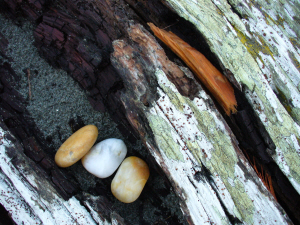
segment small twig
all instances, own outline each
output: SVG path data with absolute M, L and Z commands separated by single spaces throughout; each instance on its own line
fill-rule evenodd
M 178 23 L 180 21 L 177 20 L 176 22 L 164 28 L 161 28 L 164 30 Z
M 29 100 L 31 100 L 31 90 L 30 77 L 30 69 L 28 68 L 27 70 L 28 80 L 29 94 Z
M 172 217 L 170 216 L 164 219 L 165 221 L 169 219 L 170 218 Z

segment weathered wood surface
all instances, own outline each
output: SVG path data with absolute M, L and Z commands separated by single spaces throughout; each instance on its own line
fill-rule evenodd
M 6 125 L 1 122 L 0 135 L 1 144 L 0 147 L 0 157 L 1 167 L 0 176 L 1 194 L 0 199 L 1 203 L 8 211 L 15 223 L 20 224 L 123 224 L 123 219 L 113 211 L 110 212 L 108 202 L 101 199 L 102 208 L 97 208 L 93 205 L 99 198 L 93 199 L 92 203 L 90 202 L 91 196 L 84 196 L 84 203 L 89 208 L 90 212 L 84 207 L 80 203 L 74 196 L 68 200 L 64 200 L 58 192 L 53 188 L 53 184 L 49 182 L 44 171 L 24 154 L 22 145 L 12 136 L 9 130 L 4 130 Z M 105 218 L 110 217 L 110 219 Z
M 153 156 L 169 178 L 181 202 L 182 209 L 190 224 L 202 224 L 206 222 L 220 224 L 227 224 L 240 222 L 246 224 L 258 224 L 291 223 L 284 211 L 262 184 L 240 149 L 246 151 L 249 157 L 271 175 L 277 199 L 294 223 L 299 223 L 299 132 L 299 52 L 297 14 L 299 7 L 297 2 L 286 3 L 283 11 L 281 4 L 259 2 L 251 3 L 240 1 L 231 2 L 231 6 L 225 1 L 169 1 L 155 1 L 58 1 L 53 5 L 48 1 L 22 2 L 7 1 L 7 6 L 13 14 L 16 9 L 38 24 L 35 33 L 37 46 L 46 59 L 53 65 L 63 68 L 90 93 L 90 101 L 96 110 L 107 110 L 115 121 L 119 122 L 120 130 L 130 139 L 140 136 Z M 152 22 L 161 27 L 172 25 L 171 29 L 203 53 L 220 69 L 224 72 L 236 87 L 236 95 L 238 99 L 238 113 L 230 118 L 225 116 L 226 122 L 217 109 L 218 108 L 186 68 L 176 66 L 166 58 L 163 51 L 152 36 L 139 23 L 146 27 L 146 22 Z M 180 61 L 166 49 L 169 56 L 180 65 Z M 196 29 L 177 16 L 178 15 L 193 23 Z M 111 66 L 109 57 L 114 50 Z M 175 11 L 170 11 L 165 5 Z
M 9 61 L 3 63 L 1 58 L 0 75 L 0 149 L 0 188 L 1 192 L 0 199 L 1 204 L 6 208 L 10 216 L 16 224 L 125 224 L 122 218 L 115 212 L 111 208 L 111 204 L 106 198 L 101 196 L 95 197 L 79 191 L 78 185 L 70 181 L 64 172 L 60 171 L 54 162 L 53 158 L 49 157 L 46 152 L 45 145 L 41 146 L 40 141 L 44 142 L 25 108 L 25 101 L 12 85 L 18 78 L 8 63 L 13 60 L 6 56 L 7 45 L 10 43 L 1 34 L 0 45 L 1 56 Z M 83 203 L 86 207 L 82 206 Z
M 75 169 L 73 174 L 71 170 L 59 169 L 54 162 L 54 155 L 56 150 L 48 146 L 50 139 L 44 137 L 34 123 L 31 117 L 25 107 L 27 103 L 15 89 L 16 85 L 14 82 L 18 81 L 18 77 L 10 65 L 11 60 L 4 63 L 0 62 L 0 98 L 1 96 L 0 109 L 1 127 L 6 130 L 6 125 L 12 134 L 23 145 L 22 149 L 18 149 L 26 160 L 18 160 L 11 164 L 13 170 L 17 172 L 16 168 L 28 167 L 28 162 L 31 162 L 30 166 L 34 166 L 34 171 L 38 170 L 41 173 L 32 173 L 32 179 L 41 180 L 40 176 L 44 177 L 42 183 L 46 182 L 46 187 L 49 183 L 56 191 L 61 201 L 64 202 L 71 198 L 76 198 L 79 204 L 83 205 L 82 210 L 87 210 L 95 221 L 106 220 L 110 223 L 114 223 L 114 218 L 117 214 L 112 212 L 112 207 L 123 215 L 129 210 L 130 214 L 123 219 L 131 224 L 130 217 L 137 217 L 133 220 L 138 224 L 148 224 L 149 219 L 158 224 L 167 219 L 169 224 L 180 224 L 178 215 L 182 217 L 179 212 L 174 214 L 174 209 L 179 211 L 179 207 L 168 207 L 168 201 L 173 202 L 174 197 L 170 190 L 170 186 L 164 176 L 159 176 L 145 156 L 142 157 L 150 164 L 152 176 L 147 185 L 139 200 L 129 206 L 126 206 L 128 210 L 113 197 L 110 190 L 110 180 L 105 178 L 103 182 L 98 180 L 96 184 L 88 189 L 83 187 L 79 182 L 93 183 L 96 179 L 81 178 L 76 180 L 75 172 L 85 176 Z M 29 195 L 35 192 L 36 196 L 43 195 L 44 190 L 38 188 L 31 191 L 26 189 L 26 184 L 25 187 L 18 189 L 13 189 L 16 194 L 11 199 L 3 198 L 1 201 L 10 213 L 16 211 L 10 208 L 15 206 L 7 203 L 13 200 L 17 201 L 19 195 L 17 190 L 21 190 L 22 194 Z M 70 126 L 74 132 L 84 125 L 83 121 L 75 118 L 63 126 Z M 1 55 L 6 59 L 10 58 L 6 56 L 7 46 L 10 42 L 2 37 L 0 41 L 1 51 Z M 21 212 L 17 211 L 13 214 L 13 218 L 26 223 L 26 217 L 22 218 Z M 50 214 L 59 207 L 58 203 L 49 209 Z M 30 209 L 32 204 L 24 202 L 24 207 Z M 77 218 L 76 211 L 71 211 L 70 215 L 74 214 L 74 218 Z M 149 216 L 144 214 L 150 210 L 154 211 Z M 6 146 L 4 151 L 9 153 L 11 151 Z M 139 151 L 133 154 L 141 157 Z M 51 223 L 56 224 L 64 224 L 55 222 L 55 218 Z M 95 197 L 84 193 L 85 192 L 92 193 Z M 33 86 L 33 98 L 36 93 Z M 24 71 L 27 79 L 27 68 Z M 155 181 L 161 184 L 155 186 Z M 129 153 L 131 153 L 133 149 L 129 149 Z M 8 185 L 4 185 L 3 191 Z M 12 151 L 15 146 L 11 146 Z M 165 201 L 164 198 L 169 199 Z
M 175 85 L 170 82 L 166 74 L 172 74 L 174 80 L 180 78 L 181 81 L 192 79 L 189 71 L 184 72 L 178 67 L 167 59 L 163 51 L 150 34 L 139 25 L 133 25 L 127 30 L 132 42 L 120 41 L 114 41 L 114 52 L 112 56 L 113 65 L 118 69 L 124 80 L 126 92 L 122 97 L 130 121 L 138 130 L 149 149 L 172 182 L 182 200 L 182 207 L 189 217 L 190 223 L 197 224 L 212 223 L 216 224 L 242 222 L 246 224 L 267 223 L 277 222 L 282 223 L 288 223 L 281 208 L 264 187 L 243 156 L 231 131 L 213 105 L 211 99 L 205 93 L 199 85 L 193 88 L 198 90 L 191 99 L 180 94 Z M 142 123 L 146 119 L 150 125 Z M 156 90 L 152 85 L 158 83 Z
M 242 85 L 246 96 L 276 146 L 275 152 L 270 154 L 288 178 L 296 190 L 300 193 L 300 160 L 299 151 L 300 147 L 298 142 L 300 133 L 299 126 L 299 103 L 300 99 L 299 90 L 299 81 L 300 77 L 299 64 L 300 59 L 298 38 L 299 24 L 297 19 L 299 14 L 299 2 L 290 1 L 284 4 L 274 1 L 267 2 L 263 1 L 257 1 L 253 4 L 242 1 L 236 1 L 229 5 L 227 1 L 207 1 L 203 2 L 191 1 L 168 1 L 177 12 L 195 25 L 204 36 L 211 48 L 218 56 L 224 67 L 232 72 L 237 81 Z M 231 6 L 242 15 L 242 20 L 232 11 Z

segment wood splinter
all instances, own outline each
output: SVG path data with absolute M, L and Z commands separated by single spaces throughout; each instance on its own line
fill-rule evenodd
M 157 37 L 167 45 L 176 55 L 180 57 L 195 74 L 208 89 L 216 99 L 229 117 L 231 113 L 236 113 L 237 102 L 235 97 L 233 88 L 230 83 L 224 75 L 220 72 L 207 60 L 205 56 L 185 42 L 173 33 L 169 31 L 168 32 L 157 27 L 153 23 L 148 23 L 151 29 Z

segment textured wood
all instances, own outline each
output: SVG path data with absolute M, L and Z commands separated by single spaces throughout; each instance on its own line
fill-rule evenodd
M 182 209 L 187 214 L 189 223 L 194 224 L 214 223 L 218 224 L 239 222 L 250 224 L 261 222 L 270 223 L 277 221 L 281 223 L 290 223 L 281 208 L 268 192 L 244 158 L 230 129 L 217 111 L 208 95 L 207 96 L 198 84 L 198 91 L 193 98 L 183 97 L 165 74 L 171 74 L 176 77 L 176 73 L 172 73 L 169 68 L 181 70 L 166 58 L 164 53 L 153 37 L 139 25 L 133 25 L 127 30 L 131 39 L 129 43 L 122 40 L 114 42 L 114 52 L 112 56 L 113 65 L 117 68 L 125 81 L 126 92 L 122 96 L 122 100 L 127 110 L 128 118 L 141 135 L 143 140 L 160 165 L 173 183 L 175 189 L 182 201 Z M 186 78 L 191 77 L 189 71 L 183 68 L 179 74 L 183 73 Z M 156 88 L 152 88 L 152 83 L 157 83 Z M 145 119 L 149 123 L 144 123 Z
M 17 91 L 13 88 L 13 81 L 18 80 L 18 78 L 11 67 L 9 61 L 0 65 L 0 81 L 1 85 L 0 104 L 0 186 L 1 192 L 0 203 L 5 207 L 13 221 L 17 224 L 72 224 L 76 223 L 81 224 L 109 224 L 111 223 L 124 224 L 124 220 L 107 206 L 111 203 L 107 200 L 102 202 L 107 203 L 101 209 L 95 208 L 93 200 L 89 200 L 91 206 L 87 208 L 83 207 L 78 200 L 74 197 L 79 191 L 78 184 L 69 181 L 69 177 L 56 166 L 53 159 L 46 153 L 47 147 L 43 142 L 40 133 L 31 120 L 25 107 L 25 101 Z M 4 58 L 9 59 L 6 55 L 7 46 L 9 42 L 2 37 L 1 42 L 2 44 L 1 53 Z M 88 201 L 89 197 L 83 196 L 76 196 L 83 202 Z M 96 211 L 91 215 L 87 209 Z
M 92 218 L 98 223 L 103 220 L 114 223 L 119 220 L 122 225 L 122 219 L 114 212 L 111 216 L 112 210 L 112 201 L 116 210 L 121 212 L 133 210 L 133 215 L 138 215 L 134 220 L 141 224 L 147 224 L 149 219 L 157 222 L 166 218 L 170 224 L 183 224 L 180 222 L 180 211 L 174 214 L 174 208 L 164 204 L 171 197 L 169 185 L 164 186 L 164 179 L 168 182 L 161 173 L 160 177 L 154 169 L 156 165 L 152 163 L 151 166 L 152 183 L 150 187 L 146 187 L 139 200 L 129 206 L 120 205 L 112 195 L 110 189 L 110 183 L 111 179 L 106 179 L 102 182 L 97 181 L 97 185 L 87 190 L 83 190 L 93 194 L 96 196 L 82 195 L 81 187 L 83 187 L 69 170 L 59 169 L 54 162 L 54 157 L 55 149 L 49 149 L 48 144 L 52 141 L 48 137 L 45 141 L 45 137 L 39 132 L 25 107 L 28 102 L 13 88 L 17 85 L 13 82 L 18 81 L 18 77 L 10 66 L 10 62 L 8 61 L 4 64 L 0 63 L 0 84 L 1 89 L 0 96 L 0 117 L 2 122 L 0 126 L 3 129 L 7 126 L 9 130 L 23 146 L 20 152 L 25 152 L 24 160 L 19 160 L 17 171 L 23 165 L 28 166 L 40 172 L 31 174 L 34 179 L 39 180 L 41 175 L 47 183 L 53 187 L 50 192 L 55 189 L 61 202 L 69 201 L 71 197 L 83 206 L 82 210 L 87 210 Z M 73 132 L 85 125 L 80 119 L 73 118 L 68 124 L 72 128 Z M 10 191 L 16 195 L 12 198 L 23 198 L 22 195 L 33 195 L 29 190 L 25 189 L 20 196 L 17 189 L 13 187 Z M 0 53 L 6 58 L 6 48 L 9 41 L 3 39 L 3 52 Z M 55 218 L 47 224 L 62 224 L 54 213 Z M 10 209 L 15 206 L 12 204 L 4 205 L 8 211 L 14 213 L 16 209 Z M 130 149 L 130 153 L 142 157 L 139 151 Z M 23 207 L 31 209 L 33 206 L 24 201 Z M 52 210 L 59 210 L 60 205 L 50 205 Z M 26 218 L 35 216 L 25 209 L 24 213 L 27 213 Z M 21 224 L 23 218 L 13 217 L 16 222 Z M 37 195 L 43 195 L 43 189 L 37 189 Z M 73 218 L 77 218 L 76 211 L 71 211 L 70 215 L 75 214 Z M 150 210 L 156 213 L 149 212 L 152 215 L 143 215 Z M 84 181 L 89 183 L 89 180 L 82 178 L 79 182 Z M 3 94 L 12 97 L 6 98 L 2 98 Z M 143 155 L 143 158 L 149 163 L 148 158 Z M 27 70 L 23 70 L 27 79 Z M 154 183 L 155 181 L 160 183 L 159 187 Z M 131 214 L 129 214 L 126 219 L 130 220 Z M 4 191 L 9 186 L 4 185 Z M 107 75 L 108 69 L 103 71 Z M 102 86 L 107 88 L 103 82 Z M 111 105 L 115 105 L 112 101 Z M 95 182 L 93 178 L 91 182 Z M 29 161 L 31 164 L 27 165 Z M 156 169 L 160 172 L 159 168 Z M 6 199 L 1 200 L 6 201 Z
M 65 200 L 61 196 L 61 194 L 54 189 L 52 184 L 47 178 L 42 169 L 27 157 L 23 154 L 23 148 L 17 140 L 10 134 L 5 125 L 1 121 L 0 136 L 1 141 L 0 150 L 0 161 L 1 169 L 0 174 L 1 196 L 1 203 L 9 212 L 13 220 L 18 224 L 32 224 L 36 223 L 49 224 L 111 224 L 102 214 L 107 214 L 107 209 L 97 210 L 91 215 L 80 203 L 75 197 Z M 118 217 L 112 216 L 110 219 L 113 225 L 114 220 L 119 220 L 122 225 L 122 219 Z M 65 182 L 59 181 L 60 186 Z
M 270 153 L 273 158 L 288 178 L 296 190 L 300 193 L 300 160 L 298 152 L 299 146 L 298 141 L 300 133 L 299 129 L 297 116 L 299 96 L 298 83 L 300 72 L 294 64 L 299 61 L 299 56 L 297 44 L 293 44 L 289 37 L 292 33 L 285 35 L 291 29 L 288 27 L 297 27 L 296 22 L 290 17 L 291 23 L 282 28 L 271 20 L 268 15 L 276 16 L 277 12 L 273 11 L 267 3 L 257 3 L 257 5 L 248 4 L 243 2 L 236 3 L 238 10 L 244 14 L 245 11 L 245 19 L 241 20 L 238 16 L 231 11 L 227 1 L 222 1 L 215 3 L 212 1 L 206 1 L 202 4 L 191 1 L 168 1 L 172 6 L 182 16 L 193 23 L 205 37 L 212 49 L 218 56 L 223 65 L 232 72 L 240 84 L 244 86 L 244 91 L 257 115 L 260 119 L 276 146 L 275 152 Z M 288 89 L 290 94 L 285 94 L 285 91 L 279 87 L 280 94 L 283 94 L 284 98 L 294 102 L 288 107 L 293 108 L 295 122 L 280 102 L 275 94 L 276 90 L 273 91 L 271 81 L 282 84 L 285 90 Z M 294 3 L 286 3 L 287 11 L 291 14 L 299 10 L 296 3 L 295 8 L 288 5 Z M 269 82 L 263 75 L 268 69 Z M 265 51 L 270 48 L 279 55 L 275 55 L 270 51 Z M 278 67 L 278 71 L 270 69 L 275 66 Z M 251 44 L 254 38 L 256 45 Z M 266 33 L 271 36 L 266 38 Z M 202 17 L 198 16 L 201 11 Z M 211 29 L 212 25 L 215 29 Z M 262 62 L 266 61 L 266 65 Z
M 99 7 L 94 3 L 95 9 L 89 9 L 89 7 L 77 6 L 80 1 L 67 1 L 66 3 L 62 2 L 58 2 L 59 7 L 64 8 L 64 10 L 58 9 L 51 9 L 46 12 L 41 23 L 37 27 L 34 34 L 36 38 L 36 45 L 52 65 L 62 68 L 69 72 L 74 79 L 79 82 L 82 87 L 90 92 L 90 96 L 88 98 L 94 109 L 103 112 L 108 111 L 113 119 L 119 126 L 120 131 L 131 140 L 135 139 L 133 132 L 124 115 L 124 110 L 122 105 L 119 100 L 119 91 L 123 87 L 122 82 L 119 76 L 110 65 L 109 58 L 111 51 L 111 40 L 112 40 L 122 35 L 122 29 L 111 26 L 114 21 L 115 17 L 122 17 L 122 11 L 117 14 L 112 10 L 115 10 L 109 1 L 103 1 L 98 3 Z
M 150 152 L 169 179 L 180 200 L 182 209 L 190 224 L 203 224 L 207 222 L 222 224 L 238 223 L 255 224 L 291 223 L 284 210 L 295 223 L 299 223 L 299 132 L 298 104 L 299 96 L 299 51 L 297 14 L 299 10 L 299 3 L 292 1 L 284 5 L 285 11 L 279 3 L 235 1 L 161 1 L 141 1 L 137 0 L 119 1 L 89 1 L 85 0 L 69 1 L 25 1 L 6 1 L 6 7 L 14 19 L 18 15 L 26 16 L 37 24 L 35 31 L 36 45 L 40 52 L 52 65 L 64 69 L 90 93 L 89 100 L 95 110 L 108 112 L 128 139 L 134 141 L 140 137 Z M 180 60 L 159 42 L 164 51 L 146 29 L 146 22 L 152 22 L 162 28 L 167 27 L 205 55 L 213 64 L 227 76 L 234 86 L 238 104 L 238 113 L 228 118 L 212 98 L 205 93 L 206 88 L 199 85 L 193 76 Z M 24 128 L 25 120 L 18 117 L 24 110 L 24 106 L 16 104 L 17 94 L 7 91 L 7 80 L 2 78 L 0 85 L 2 105 L 10 109 L 2 112 L 12 133 L 22 140 L 26 140 L 25 153 L 44 169 L 52 181 L 51 185 L 64 197 L 73 196 L 77 189 L 63 179 L 63 174 L 52 165 L 53 161 L 44 156 L 38 145 L 38 137 L 31 137 Z M 241 151 L 247 155 L 252 165 L 256 165 L 259 173 L 265 172 L 271 176 L 276 196 L 283 209 L 268 192 Z M 94 215 L 102 201 L 85 195 L 86 200 L 81 200 L 87 209 L 94 205 L 89 214 Z M 12 71 L 6 63 L 4 71 Z M 7 44 L 3 40 L 0 49 Z M 166 57 L 164 49 L 169 57 L 175 64 Z

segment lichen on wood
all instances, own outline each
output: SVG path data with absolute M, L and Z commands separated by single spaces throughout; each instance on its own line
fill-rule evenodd
M 180 203 L 189 223 L 250 224 L 263 222 L 270 224 L 275 222 L 290 223 L 285 213 L 264 187 L 240 151 L 237 141 L 211 100 L 197 83 L 189 71 L 172 63 L 152 36 L 137 24 L 151 21 L 160 27 L 173 27 L 183 39 L 190 35 L 206 46 L 206 41 L 213 53 L 205 46 L 203 53 L 213 58 L 214 66 L 233 73 L 243 94 L 237 94 L 244 97 L 244 93 L 250 103 L 250 111 L 243 110 L 236 113 L 248 113 L 254 109 L 257 117 L 248 128 L 258 125 L 257 118 L 262 122 L 261 127 L 266 128 L 277 148 L 266 149 L 289 178 L 297 186 L 299 150 L 291 151 L 299 148 L 299 129 L 297 125 L 299 88 L 295 67 L 288 72 L 289 65 L 299 66 L 298 56 L 294 50 L 299 51 L 299 40 L 295 38 L 294 31 L 299 36 L 296 22 L 299 3 L 292 1 L 284 5 L 284 11 L 279 7 L 282 2 L 275 2 L 274 13 L 269 1 L 215 0 L 193 1 L 185 0 L 169 1 L 174 11 L 170 12 L 156 1 L 129 0 L 123 1 L 92 1 L 88 0 L 46 1 L 37 1 L 31 4 L 26 1 L 4 0 L 9 5 L 17 5 L 20 10 L 26 14 L 35 14 L 31 17 L 38 24 L 35 34 L 38 48 L 51 63 L 68 71 L 90 93 L 89 100 L 96 110 L 108 110 L 111 116 L 118 121 L 124 135 L 132 134 L 134 127 L 151 154 L 168 177 L 175 191 L 180 199 Z M 102 198 L 85 196 L 81 202 L 89 212 L 90 217 L 97 223 L 102 223 L 98 213 L 102 206 Z M 58 179 L 56 173 L 61 171 L 51 169 L 51 180 L 63 190 L 66 179 Z M 60 205 L 71 205 L 70 215 L 77 212 L 72 207 L 78 208 L 74 198 L 67 201 L 60 199 Z M 36 155 L 26 149 L 29 154 L 35 162 L 46 161 L 40 150 Z M 3 93 L 4 100 L 21 112 L 23 108 L 13 103 L 13 97 Z M 174 15 L 176 11 L 181 16 L 192 22 L 203 35 L 205 41 L 190 23 Z M 110 65 L 111 40 L 125 38 L 114 42 L 115 51 Z M 266 162 L 276 166 L 276 172 L 280 171 L 271 158 L 265 157 Z M 294 201 L 286 202 L 292 208 L 298 205 L 297 197 Z M 280 44 L 290 46 L 288 51 L 277 48 Z M 36 146 L 32 137 L 23 142 Z M 178 27 L 180 23 L 193 27 L 192 32 L 184 26 Z M 272 179 L 286 178 L 273 173 Z M 108 218 L 114 223 L 114 216 L 109 214 Z M 36 7 L 39 3 L 43 3 L 38 12 Z M 113 66 L 118 69 L 122 79 L 118 75 Z M 71 190 L 66 196 L 75 194 Z M 294 193 L 287 197 L 295 197 Z M 266 134 L 265 139 L 271 140 Z M 29 189 L 24 193 L 31 193 Z M 175 58 L 177 63 L 182 64 Z
M 217 191 L 219 198 L 226 207 L 230 214 L 247 224 L 255 223 L 262 219 L 257 213 L 258 209 L 254 202 L 259 198 L 263 198 L 262 196 L 258 197 L 253 193 L 259 193 L 258 189 L 262 188 L 260 182 L 256 180 L 254 181 L 246 178 L 251 172 L 253 177 L 253 172 L 249 165 L 244 161 L 246 168 L 250 171 L 245 171 L 239 166 L 242 162 L 240 160 L 241 154 L 235 145 L 235 141 L 231 139 L 222 120 L 203 100 L 208 98 L 204 93 L 193 101 L 183 96 L 176 96 L 179 92 L 174 92 L 174 88 L 165 88 L 172 85 L 166 78 L 162 71 L 157 71 L 157 79 L 162 80 L 159 84 L 163 91 L 159 91 L 161 98 L 157 100 L 158 108 L 165 116 L 164 118 L 171 123 L 174 130 L 177 130 L 182 145 L 181 149 L 194 157 L 185 158 L 187 160 L 192 160 L 194 164 L 200 168 L 203 166 L 209 170 L 216 185 L 218 186 Z M 176 109 L 177 105 L 173 105 L 171 99 L 175 98 L 180 99 L 178 106 L 185 106 L 183 112 Z M 167 157 L 169 149 L 163 147 L 168 145 L 157 142 L 157 144 Z M 270 204 L 269 196 L 263 200 L 258 204 Z M 152 120 L 149 120 L 151 126 L 154 130 L 161 125 L 155 124 L 151 125 Z M 160 129 L 162 132 L 155 135 L 163 135 L 166 129 Z M 266 215 L 272 212 L 261 211 L 262 215 Z M 173 140 L 179 139 L 174 135 Z M 238 202 L 244 202 L 241 204 L 235 204 Z M 168 162 L 165 158 L 164 163 Z M 173 171 L 172 174 L 177 172 Z
M 182 209 L 186 214 L 192 224 L 209 222 L 220 224 L 228 224 L 230 220 L 241 221 L 246 224 L 251 224 L 261 221 L 266 223 L 276 220 L 287 225 L 289 220 L 278 204 L 263 185 L 251 167 L 246 161 L 238 147 L 237 143 L 230 130 L 207 94 L 197 85 L 199 91 L 191 97 L 180 94 L 177 87 L 171 82 L 176 75 L 171 73 L 165 65 L 169 63 L 160 47 L 151 35 L 139 25 L 132 24 L 128 29 L 130 41 L 118 40 L 113 43 L 115 51 L 112 55 L 112 63 L 126 82 L 125 89 L 122 99 L 128 114 L 128 118 L 141 135 L 142 139 L 158 163 L 168 176 L 181 200 Z M 155 78 L 158 85 L 156 90 L 147 88 Z M 140 96 L 148 96 L 148 107 L 140 101 Z M 185 77 L 190 77 L 188 70 L 184 69 Z M 141 84 L 140 88 L 131 88 L 135 84 Z M 148 68 L 143 71 L 139 68 Z
M 299 125 L 297 124 L 299 112 L 299 71 L 295 66 L 295 60 L 299 62 L 299 58 L 296 52 L 299 51 L 298 45 L 293 43 L 290 39 L 286 37 L 276 23 L 271 23 L 270 18 L 266 17 L 266 13 L 260 13 L 266 3 L 249 4 L 242 1 L 235 1 L 233 4 L 244 18 L 242 19 L 232 13 L 227 1 L 192 1 L 186 0 L 178 1 L 168 0 L 168 2 L 178 14 L 194 24 L 203 35 L 210 46 L 212 51 L 218 56 L 224 67 L 230 70 L 234 75 L 237 81 L 244 87 L 244 91 L 251 104 L 276 146 L 276 155 L 271 155 L 283 172 L 288 178 L 296 190 L 300 193 L 300 160 L 299 151 L 300 147 L 298 142 L 300 135 Z M 292 113 L 288 112 L 276 96 L 277 89 L 272 88 L 272 86 L 264 76 L 265 68 L 269 71 L 268 74 L 274 81 L 281 93 L 287 99 L 294 103 L 288 104 L 292 109 Z M 265 37 L 264 28 L 272 37 L 270 43 L 264 46 L 261 41 L 268 42 Z M 294 35 L 289 28 L 288 24 L 283 28 L 290 35 Z M 265 10 L 271 15 L 277 16 L 272 11 L 270 7 Z M 300 10 L 296 6 L 299 3 L 289 3 L 295 6 L 295 11 Z M 257 43 L 249 47 L 252 38 Z M 285 11 L 292 13 L 291 7 L 287 7 Z M 290 57 L 289 51 L 293 52 L 294 58 Z M 297 24 L 293 21 L 293 30 Z M 255 58 L 253 52 L 259 57 Z M 273 69 L 273 65 L 279 68 Z M 248 38 L 246 42 L 244 38 Z

